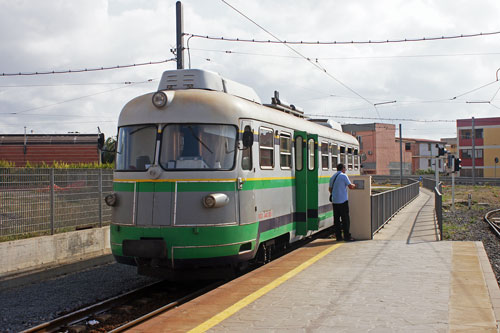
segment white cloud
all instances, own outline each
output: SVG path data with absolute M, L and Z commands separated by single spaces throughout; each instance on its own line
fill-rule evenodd
M 381 105 L 377 109 L 324 73 L 282 45 L 221 42 L 194 38 L 190 40 L 192 67 L 213 70 L 229 78 L 253 87 L 265 103 L 269 102 L 274 90 L 279 90 L 284 99 L 301 106 L 310 114 L 374 118 L 407 118 L 423 120 L 500 116 L 500 110 L 491 105 L 465 103 L 472 100 L 490 100 L 500 86 L 496 83 L 452 101 L 448 100 L 493 81 L 500 64 L 499 35 L 441 41 L 361 45 L 292 46 L 299 52 L 315 61 L 345 85 L 373 103 L 396 100 L 393 104 Z M 0 36 L 0 73 L 74 69 L 120 65 L 167 59 L 174 56 L 169 50 L 175 47 L 175 0 L 93 0 L 89 1 L 35 0 L 14 1 L 0 0 L 0 29 L 4 32 Z M 228 0 L 231 4 L 283 40 L 326 41 L 356 41 L 443 36 L 500 30 L 497 17 L 500 10 L 500 2 L 495 0 L 463 1 L 384 0 L 334 1 L 264 1 Z M 0 133 L 21 133 L 25 125 L 40 133 L 79 131 L 94 132 L 98 125 L 107 135 L 115 135 L 118 114 L 125 103 L 136 96 L 156 89 L 157 82 L 132 86 L 103 84 L 159 78 L 163 70 L 176 68 L 174 63 L 90 73 L 21 77 L 0 77 Z M 265 32 L 220 1 L 185 0 L 184 4 L 185 32 L 216 36 L 263 39 L 274 39 Z M 455 135 L 455 123 L 431 123 L 403 122 L 404 136 L 436 139 Z M 336 118 L 341 122 L 389 122 L 384 120 Z M 51 85 L 43 87 L 5 87 L 13 85 Z M 500 108 L 500 95 L 492 103 Z M 18 114 L 9 114 L 34 108 L 39 109 Z M 76 83 L 96 83 L 96 85 L 72 85 Z M 223 51 L 241 52 L 230 54 Z

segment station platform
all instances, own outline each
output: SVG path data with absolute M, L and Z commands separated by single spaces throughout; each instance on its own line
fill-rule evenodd
M 500 316 L 500 290 L 482 244 L 478 242 L 461 242 L 439 241 L 433 210 L 434 200 L 432 192 L 421 189 L 419 196 L 396 214 L 388 224 L 369 241 L 337 242 L 333 239 L 319 239 L 254 271 L 177 308 L 129 330 L 129 332 L 265 332 L 466 332 L 497 332 Z

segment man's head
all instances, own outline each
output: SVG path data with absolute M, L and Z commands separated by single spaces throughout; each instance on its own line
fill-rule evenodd
M 337 165 L 337 171 L 345 171 L 345 165 L 341 163 Z

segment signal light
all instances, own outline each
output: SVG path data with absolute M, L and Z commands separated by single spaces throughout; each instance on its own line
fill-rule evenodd
M 99 133 L 98 135 L 97 144 L 98 148 L 101 149 L 103 148 L 105 141 L 104 135 L 103 133 Z
M 461 165 L 462 160 L 459 158 L 455 158 L 454 168 L 454 172 L 455 170 L 456 172 L 461 170 L 462 166 Z
M 438 150 L 438 153 L 437 157 L 442 156 L 443 156 L 449 152 L 443 147 L 444 148 L 438 147 L 437 146 Z

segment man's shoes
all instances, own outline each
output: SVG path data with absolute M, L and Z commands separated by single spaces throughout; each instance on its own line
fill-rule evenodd
M 339 241 L 343 241 L 343 238 L 341 237 L 336 237 L 336 240 Z
M 347 239 L 346 238 L 346 242 L 354 242 L 355 240 L 355 239 L 351 237 Z

